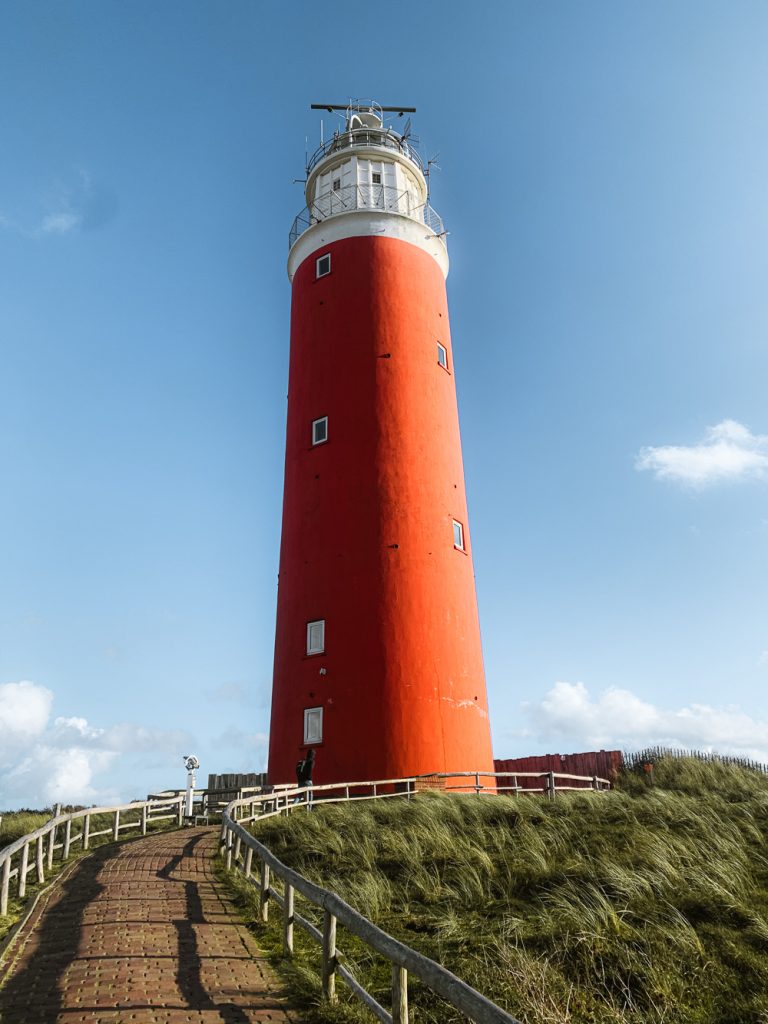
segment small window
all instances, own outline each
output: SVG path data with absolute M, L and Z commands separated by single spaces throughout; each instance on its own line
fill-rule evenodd
M 332 188 L 335 192 L 336 191 L 340 190 L 341 186 L 341 180 L 340 178 L 336 178 L 334 179 L 333 180 Z
M 323 738 L 323 707 L 316 707 L 314 708 L 308 708 L 304 710 L 304 737 L 303 741 L 305 745 L 321 743 Z
M 437 342 L 437 358 L 438 364 L 442 367 L 447 370 L 448 368 L 447 349 L 441 344 Z
M 328 417 L 326 416 L 313 421 L 312 424 L 312 446 L 317 445 L 328 441 Z
M 324 648 L 325 620 L 317 620 L 307 623 L 306 653 L 309 655 L 324 653 Z
M 327 253 L 317 259 L 316 264 L 316 277 L 319 278 L 330 274 L 331 270 L 331 254 Z
M 381 184 L 381 172 L 372 172 L 372 184 Z
M 454 519 L 453 524 L 454 547 L 460 550 L 465 551 L 463 525 Z

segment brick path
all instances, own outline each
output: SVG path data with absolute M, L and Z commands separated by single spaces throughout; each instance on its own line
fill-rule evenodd
M 0 995 L 1 1024 L 75 1024 L 81 1022 L 108 1024 L 214 1024 L 249 1024 L 266 1021 L 284 1024 L 301 1019 L 286 1007 L 279 984 L 254 941 L 214 878 L 212 860 L 219 834 L 209 829 L 189 829 L 114 846 L 101 847 L 78 863 L 34 913 L 9 953 L 10 964 Z

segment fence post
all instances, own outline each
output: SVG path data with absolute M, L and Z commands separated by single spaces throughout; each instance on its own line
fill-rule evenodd
M 53 826 L 50 833 L 49 845 L 48 850 L 47 867 L 49 871 L 52 871 L 57 827 Z M 58 803 L 54 806 L 53 817 L 56 818 L 61 814 L 61 804 Z
M 36 844 L 36 878 L 38 883 L 43 883 L 45 879 L 44 872 L 44 836 L 42 835 L 38 837 Z
M 516 775 L 513 777 L 514 793 L 515 797 L 519 797 L 520 789 L 518 783 L 518 779 Z
M 90 814 L 86 814 L 83 820 L 83 831 L 82 835 L 83 849 L 85 850 L 89 849 L 90 841 Z
M 235 839 L 233 858 L 234 863 L 236 866 L 240 856 L 241 846 L 241 838 L 239 834 L 238 834 Z
M 592 789 L 597 791 L 599 788 L 598 778 L 595 774 L 592 779 Z
M 408 1024 L 408 1006 L 407 973 L 406 969 L 394 964 L 392 966 L 392 1024 Z
M 475 787 L 476 795 L 480 796 L 480 789 L 481 791 L 480 783 L 480 779 L 479 772 L 475 772 Z
M 4 916 L 7 914 L 9 894 L 10 875 L 11 863 L 11 857 L 7 856 L 3 862 L 2 877 L 2 881 L 0 884 L 0 916 Z
M 226 838 L 226 866 L 227 870 L 231 870 L 232 864 L 233 838 L 232 831 L 227 827 Z
M 549 771 L 547 779 L 547 792 L 550 799 L 554 800 L 556 795 L 555 780 L 554 771 Z
M 119 837 L 119 831 L 120 811 L 116 810 L 114 815 L 113 836 L 113 840 L 116 841 Z
M 324 998 L 330 1002 L 336 1002 L 335 983 L 336 957 L 336 918 L 329 911 L 325 909 L 323 925 L 322 966 L 322 993 Z
M 66 861 L 68 858 L 70 850 L 71 836 L 71 818 L 68 818 L 65 824 L 65 828 L 62 855 L 62 861 Z
M 252 869 L 253 849 L 248 845 L 246 852 L 244 870 L 244 874 L 247 879 L 251 876 Z
M 19 868 L 18 883 L 18 896 L 20 899 L 24 897 L 26 892 L 26 879 L 29 855 L 29 843 L 25 843 L 22 849 L 21 863 Z
M 184 797 L 180 797 L 179 800 L 177 815 L 177 827 L 182 827 L 183 823 L 184 801 Z
M 260 918 L 262 922 L 267 923 L 269 914 L 269 895 L 270 869 L 267 863 L 263 861 L 261 865 L 260 900 Z
M 293 938 L 294 924 L 294 887 L 285 881 L 284 892 L 283 919 L 283 947 L 285 955 L 292 955 L 294 950 L 294 942 Z
M 144 836 L 147 834 L 148 810 L 146 804 L 142 807 L 141 814 L 141 831 Z

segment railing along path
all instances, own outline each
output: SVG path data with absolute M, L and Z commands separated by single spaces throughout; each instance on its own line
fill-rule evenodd
M 16 892 L 19 899 L 26 897 L 27 878 L 34 871 L 36 883 L 44 883 L 46 871 L 52 871 L 55 852 L 60 851 L 60 861 L 65 862 L 78 842 L 84 851 L 89 850 L 92 839 L 109 834 L 116 842 L 122 832 L 135 829 L 145 836 L 149 824 L 163 820 L 175 819 L 178 826 L 182 826 L 185 796 L 181 794 L 172 797 L 107 807 L 94 807 L 56 815 L 38 829 L 16 840 L 0 851 L 0 915 L 7 915 L 12 878 L 16 880 Z M 113 820 L 108 828 L 91 831 L 91 820 L 99 816 L 112 816 Z M 139 812 L 139 818 L 130 821 L 120 820 L 123 812 Z M 73 833 L 73 823 L 81 829 Z M 34 846 L 34 855 L 31 860 L 30 853 Z
M 301 928 L 322 947 L 321 981 L 324 999 L 336 1001 L 335 980 L 338 975 L 382 1024 L 408 1024 L 408 972 L 413 973 L 420 981 L 476 1024 L 519 1024 L 517 1020 L 444 967 L 395 939 L 362 915 L 334 893 L 315 884 L 281 862 L 245 828 L 245 824 L 303 808 L 310 810 L 316 801 L 322 804 L 397 797 L 411 799 L 422 788 L 439 788 L 452 792 L 474 793 L 479 796 L 503 793 L 541 793 L 553 800 L 558 790 L 609 790 L 611 782 L 597 776 L 587 777 L 554 772 L 532 773 L 463 772 L 417 777 L 303 787 L 280 786 L 270 793 L 251 793 L 231 802 L 222 813 L 221 841 L 228 871 L 238 867 L 246 879 L 259 888 L 261 921 L 268 922 L 270 899 L 282 907 L 282 936 L 285 955 L 293 955 L 295 924 Z M 336 945 L 338 923 L 391 963 L 391 1012 L 379 1003 L 342 963 L 343 957 Z M 296 892 L 323 911 L 322 931 L 294 909 Z M 519 785 L 519 779 L 541 779 L 540 787 L 528 788 Z M 254 854 L 261 863 L 257 879 L 253 876 Z M 274 888 L 272 877 L 282 880 L 282 893 Z

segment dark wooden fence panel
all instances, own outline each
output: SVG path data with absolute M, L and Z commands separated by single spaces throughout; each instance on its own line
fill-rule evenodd
M 621 767 L 622 761 L 622 752 L 617 750 L 588 752 L 567 754 L 552 754 L 509 759 L 498 759 L 494 761 L 494 769 L 498 772 L 558 772 L 591 777 L 595 775 L 613 781 Z M 518 785 L 525 789 L 541 789 L 541 780 L 521 778 Z M 589 783 L 584 783 L 585 788 L 589 787 Z

